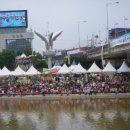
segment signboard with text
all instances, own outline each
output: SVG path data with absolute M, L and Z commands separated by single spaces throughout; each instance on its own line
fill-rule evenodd
M 126 34 L 121 36 L 117 38 L 110 41 L 110 46 L 113 47 L 121 45 L 130 43 L 130 33 L 128 33 Z

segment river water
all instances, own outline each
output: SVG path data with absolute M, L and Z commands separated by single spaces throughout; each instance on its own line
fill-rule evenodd
M 0 99 L 0 130 L 130 130 L 130 99 L 99 99 L 89 98 L 87 99 L 55 99 L 51 100 L 43 99 Z

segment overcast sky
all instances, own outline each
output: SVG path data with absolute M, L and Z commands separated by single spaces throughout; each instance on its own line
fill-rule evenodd
M 87 45 L 87 36 L 90 40 L 92 35 L 100 35 L 100 39 L 104 41 L 106 36 L 107 18 L 106 7 L 106 3 L 113 2 L 117 1 L 115 0 L 0 0 L 0 9 L 1 11 L 10 10 L 28 10 L 28 25 L 29 25 L 28 29 L 32 28 L 33 32 L 35 30 L 40 33 L 45 35 L 47 31 L 51 32 L 55 32 L 61 30 L 63 31 L 62 35 L 60 36 L 54 44 L 54 49 L 68 49 L 74 47 L 78 47 L 79 43 L 78 44 L 79 39 L 78 30 L 78 22 L 80 21 L 87 21 L 86 23 L 82 22 L 79 23 L 80 34 L 81 46 L 83 46 Z M 129 20 L 125 20 L 125 23 L 126 27 L 130 27 L 130 0 L 116 0 L 120 3 L 119 4 L 108 5 L 109 21 L 109 28 L 113 28 L 115 23 L 119 23 L 115 27 L 124 27 L 124 17 L 125 17 Z M 35 34 L 34 38 L 33 43 L 34 50 L 41 52 L 46 49 L 42 41 Z

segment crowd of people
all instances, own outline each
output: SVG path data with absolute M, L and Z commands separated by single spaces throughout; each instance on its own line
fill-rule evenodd
M 47 94 L 60 94 L 61 96 L 64 94 L 68 95 L 71 94 L 81 94 L 90 95 L 100 93 L 116 93 L 114 94 L 130 92 L 130 77 L 127 75 L 122 74 L 114 75 L 93 74 L 88 74 L 90 75 L 69 75 L 61 76 L 57 75 L 45 76 L 45 75 L 36 80 L 31 79 L 31 76 L 29 82 L 30 83 L 20 83 L 16 81 L 17 82 L 8 82 L 8 84 L 6 87 L 0 86 L 0 95 L 7 95 L 9 96 L 14 95 L 12 96 L 18 95 L 22 95 L 20 96 L 27 95 L 40 95 L 40 94 L 44 96 Z

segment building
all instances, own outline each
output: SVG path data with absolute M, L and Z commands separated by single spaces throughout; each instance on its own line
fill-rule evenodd
M 17 10 L 15 11 L 0 11 L 0 51 L 1 53 L 3 49 L 10 49 L 15 51 L 22 50 L 20 49 L 25 50 L 32 49 L 32 41 L 34 37 L 34 36 L 33 32 L 29 31 L 27 31 L 28 24 L 27 15 L 27 11 L 25 10 Z

